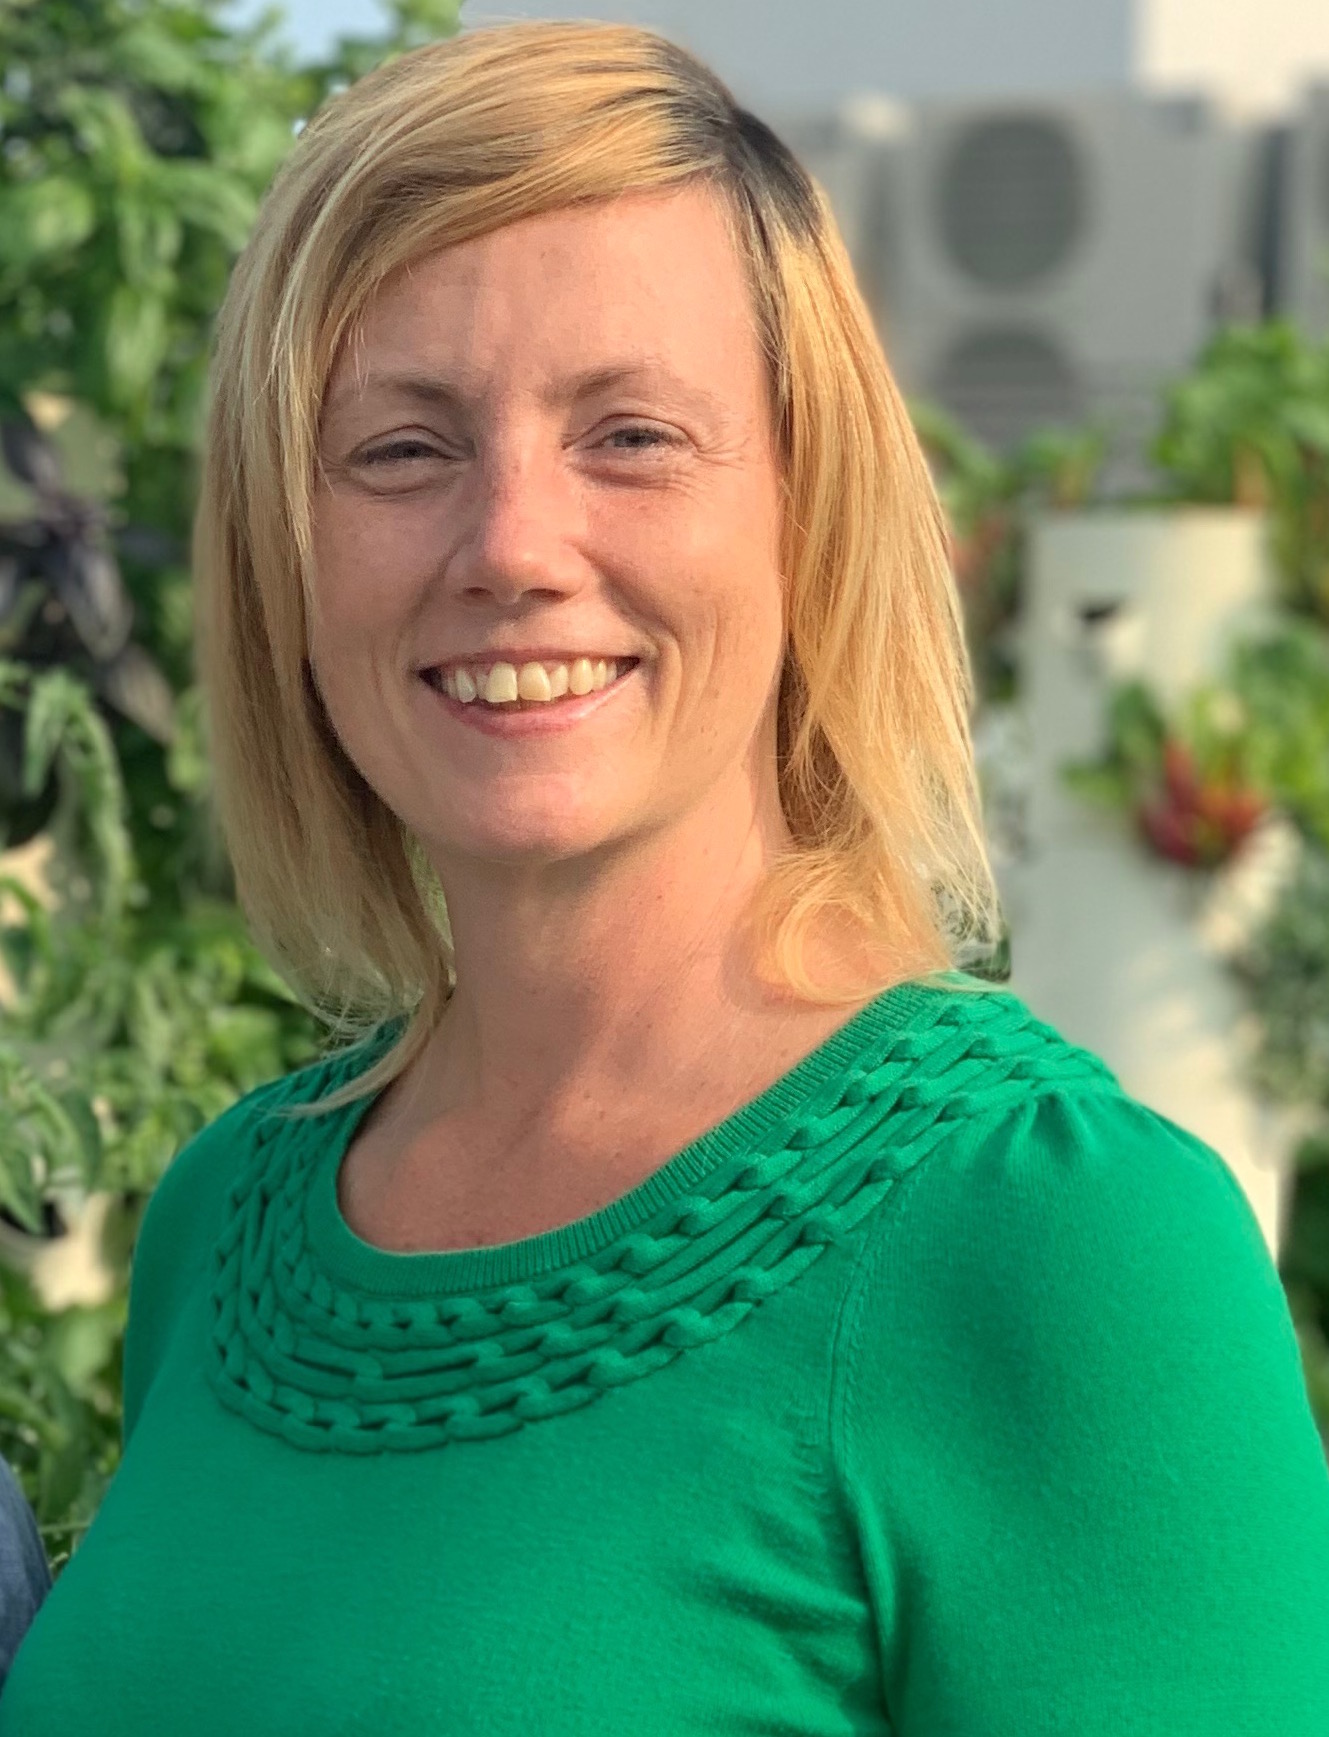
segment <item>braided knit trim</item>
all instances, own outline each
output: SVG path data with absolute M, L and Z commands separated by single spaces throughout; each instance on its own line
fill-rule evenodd
M 887 1036 L 851 1070 L 770 1127 L 752 1151 L 719 1164 L 699 1185 L 596 1254 L 535 1280 L 438 1298 L 368 1296 L 334 1281 L 317 1266 L 305 1237 L 305 1201 L 323 1130 L 316 1121 L 256 1128 L 250 1156 L 229 1191 L 222 1231 L 215 1246 L 208 1379 L 225 1406 L 302 1449 L 359 1453 L 414 1451 L 497 1436 L 577 1408 L 735 1329 L 759 1303 L 793 1283 L 834 1243 L 843 1242 L 959 1120 L 988 1116 L 1066 1087 L 1121 1090 L 1106 1064 L 1039 1021 L 1013 996 L 937 996 L 935 1014 Z M 311 1069 L 297 1096 L 312 1099 L 347 1071 L 344 1059 Z

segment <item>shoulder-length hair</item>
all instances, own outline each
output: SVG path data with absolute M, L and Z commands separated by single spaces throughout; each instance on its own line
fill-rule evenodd
M 410 261 L 526 217 L 630 192 L 706 184 L 720 196 L 747 274 L 768 369 L 784 496 L 785 659 L 778 697 L 778 784 L 792 844 L 770 867 L 749 906 L 749 934 L 767 979 L 821 1004 L 847 1004 L 899 981 L 899 959 L 917 960 L 922 981 L 961 974 L 960 950 L 996 944 L 1001 907 L 986 847 L 969 721 L 973 682 L 941 506 L 825 197 L 783 143 L 698 60 L 661 36 L 632 26 L 526 22 L 477 31 L 400 56 L 329 100 L 304 130 L 271 186 L 220 313 L 197 534 L 197 654 L 218 811 L 241 903 L 258 944 L 303 1004 L 352 1042 L 402 1015 L 402 1032 L 373 1067 L 310 1108 L 325 1111 L 387 1085 L 427 1043 L 456 983 L 444 895 L 420 845 L 340 749 L 308 670 L 306 626 L 312 600 L 311 515 L 322 399 L 335 361 L 380 284 Z M 863 938 L 865 976 L 851 988 L 819 982 L 803 955 L 813 930 L 828 918 Z

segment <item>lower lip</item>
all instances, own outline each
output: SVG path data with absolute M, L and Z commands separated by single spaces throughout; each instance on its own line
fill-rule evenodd
M 641 667 L 639 662 L 623 672 L 603 688 L 583 696 L 565 697 L 520 710 L 495 707 L 478 700 L 465 703 L 432 686 L 422 676 L 418 678 L 429 695 L 460 722 L 482 733 L 497 737 L 526 737 L 552 735 L 568 730 L 613 702 L 623 689 L 638 673 Z

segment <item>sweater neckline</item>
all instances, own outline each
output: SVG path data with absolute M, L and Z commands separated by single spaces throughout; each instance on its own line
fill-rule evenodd
M 1009 993 L 963 994 L 963 972 L 894 985 L 860 1010 L 770 1087 L 706 1132 L 617 1201 L 566 1226 L 491 1248 L 405 1253 L 375 1248 L 354 1235 L 336 1207 L 336 1173 L 357 1122 L 374 1100 L 368 1096 L 328 1116 L 291 1122 L 260 1107 L 228 1195 L 214 1248 L 208 1379 L 224 1406 L 302 1449 L 373 1454 L 485 1440 L 579 1408 L 740 1326 L 751 1310 L 798 1280 L 831 1245 L 843 1244 L 955 1123 L 1074 1085 L 1120 1090 L 1105 1064 L 1061 1039 Z M 395 1033 L 387 1026 L 372 1039 L 292 1077 L 265 1106 L 311 1099 L 353 1077 Z
M 338 1174 L 355 1132 L 381 1094 L 372 1094 L 334 1114 L 305 1124 L 322 1132 L 306 1196 L 305 1229 L 308 1251 L 328 1278 L 363 1294 L 412 1298 L 456 1296 L 539 1278 L 580 1263 L 641 1227 L 668 1203 L 684 1195 L 727 1160 L 746 1154 L 784 1118 L 808 1115 L 821 1087 L 838 1085 L 858 1057 L 888 1034 L 905 1029 L 927 1009 L 935 1010 L 944 989 L 908 979 L 881 992 L 768 1087 L 689 1143 L 634 1187 L 596 1211 L 558 1227 L 510 1242 L 473 1248 L 410 1252 L 388 1250 L 362 1240 L 344 1219 L 337 1196 Z M 365 1071 L 399 1033 L 395 1023 L 358 1051 L 355 1072 Z M 965 972 L 950 972 L 947 978 L 964 980 Z

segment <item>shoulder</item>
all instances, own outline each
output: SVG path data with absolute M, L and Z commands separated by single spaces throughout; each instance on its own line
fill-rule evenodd
M 1065 1061 L 1056 1043 L 1044 1043 L 1016 1081 L 958 1084 L 947 1100 L 951 1116 L 946 1135 L 909 1168 L 870 1226 L 847 1301 L 847 1313 L 860 1312 L 891 1282 L 887 1273 L 927 1275 L 933 1302 L 982 1293 L 1000 1310 L 1069 1309 L 1067 1319 L 1084 1312 L 1086 1287 L 1098 1284 L 1103 1295 L 1130 1293 L 1179 1306 L 1183 1288 L 1196 1297 L 1236 1276 L 1245 1306 L 1258 1299 L 1264 1314 L 1286 1314 L 1284 1294 L 1253 1209 L 1222 1156 L 1205 1141 L 1122 1090 L 1110 1077 L 1061 1077 Z
M 179 1246 L 180 1235 L 189 1222 L 200 1226 L 210 1221 L 257 1148 L 288 1122 L 281 1113 L 286 1106 L 318 1096 L 318 1083 L 326 1074 L 326 1063 L 314 1063 L 251 1089 L 201 1128 L 176 1152 L 154 1187 L 145 1208 L 133 1254 L 135 1273 L 159 1242 Z
M 1040 1019 L 1014 993 L 998 989 L 976 994 L 936 994 L 928 1018 L 914 1020 L 906 1043 L 893 1045 L 881 1074 L 894 1108 L 930 1110 L 941 1137 L 918 1142 L 888 1210 L 870 1232 L 877 1252 L 901 1217 L 942 1230 L 944 1219 L 980 1218 L 997 1209 L 1012 1233 L 1062 1240 L 1090 1221 L 1117 1226 L 1123 1236 L 1181 1214 L 1194 1232 L 1205 1222 L 1232 1230 L 1256 1249 L 1264 1249 L 1262 1233 L 1243 1191 L 1219 1153 L 1202 1139 L 1127 1093 L 1105 1062 Z
M 1145 1403 L 1161 1415 L 1180 1407 L 1221 1432 L 1230 1406 L 1252 1405 L 1267 1428 L 1289 1430 L 1305 1453 L 1315 1438 L 1288 1301 L 1254 1213 L 1222 1156 L 1201 1139 L 1110 1083 L 1048 1084 L 1034 1080 L 1009 1104 L 967 1117 L 903 1176 L 874 1218 L 843 1301 L 835 1357 L 838 1420 L 868 1453 L 883 1396 L 942 1407 L 957 1434 L 1009 1433 L 1017 1417 L 1037 1431 L 1051 1455 L 1059 1432 L 1133 1430 L 1132 1410 Z
M 316 1101 L 363 1071 L 380 1051 L 385 1035 L 382 1028 L 368 1037 L 246 1093 L 192 1137 L 172 1159 L 150 1196 L 140 1225 L 131 1260 L 129 1307 L 124 1349 L 124 1406 L 126 1439 L 134 1425 L 144 1394 L 160 1361 L 173 1326 L 195 1286 L 211 1282 L 213 1250 L 223 1226 L 232 1190 L 244 1187 L 269 1145 L 310 1123 L 284 1114 L 292 1106 Z
M 184 1214 L 193 1219 L 207 1218 L 211 1207 L 218 1206 L 258 1152 L 289 1129 L 300 1127 L 307 1118 L 293 1118 L 287 1113 L 292 1107 L 313 1103 L 364 1071 L 382 1051 L 386 1031 L 381 1028 L 371 1035 L 246 1092 L 184 1144 L 169 1163 L 153 1191 L 144 1213 L 134 1259 L 138 1261 L 146 1244 L 160 1240 L 164 1226 Z
M 955 1063 L 938 1073 L 932 1127 L 864 1224 L 832 1341 L 828 1438 L 832 1469 L 880 1613 L 888 1699 L 902 1707 L 901 1727 L 1040 1729 L 1051 1693 L 1076 1731 L 1136 1730 L 1211 1731 L 1217 1705 L 1232 1712 L 1223 1728 L 1265 1729 L 1274 1706 L 1298 1729 L 1324 1717 L 1323 1632 L 1329 1613 L 1329 1484 L 1286 1299 L 1254 1213 L 1218 1151 L 1125 1092 L 1106 1074 L 1073 1078 L 1069 1045 L 1007 1008 L 1008 1027 L 974 1052 L 970 1021 L 953 1013 Z M 1010 1071 L 1011 1038 L 1025 1058 Z M 1193 1683 L 1213 1689 L 1202 1708 Z

